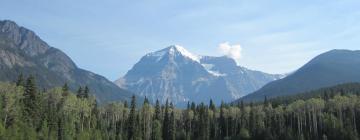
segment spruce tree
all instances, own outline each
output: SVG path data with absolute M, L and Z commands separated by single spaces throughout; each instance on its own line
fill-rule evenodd
M 39 108 L 38 104 L 39 102 L 37 99 L 38 94 L 37 92 L 37 88 L 35 83 L 35 79 L 33 76 L 29 76 L 26 81 L 25 90 L 23 95 L 24 97 L 23 101 L 24 107 L 24 116 L 26 121 L 31 122 L 32 122 L 33 125 L 37 125 L 39 118 L 40 120 L 38 112 Z
M 194 111 L 195 111 L 196 107 L 195 102 L 192 102 L 191 105 L 191 110 Z
M 166 100 L 165 109 L 164 116 L 163 125 L 163 129 L 162 133 L 163 137 L 164 140 L 168 140 L 170 139 L 169 134 L 169 127 L 170 129 L 169 125 L 170 121 L 169 110 L 169 104 L 168 100 Z
M 169 121 L 170 121 L 169 124 L 169 140 L 175 140 L 176 138 L 176 129 L 175 114 L 174 109 L 172 109 L 172 110 Z
M 83 92 L 83 98 L 89 98 L 90 90 L 88 86 L 85 86 L 85 88 Z
M 227 133 L 226 128 L 226 122 L 224 114 L 224 104 L 222 101 L 220 108 L 219 124 L 220 132 L 219 132 L 221 137 L 219 138 L 221 139 L 225 138 L 227 136 L 226 133 Z
M 145 95 L 144 103 L 142 104 L 149 104 L 149 101 L 147 97 Z
M 209 106 L 210 110 L 215 111 L 216 109 L 215 103 L 214 105 L 212 98 L 211 100 L 210 98 L 210 101 Z
M 24 88 L 25 84 L 25 80 L 23 74 L 21 73 L 18 77 L 17 81 L 16 82 L 16 86 L 23 86 Z
M 266 94 L 264 97 L 264 104 L 263 102 L 264 107 L 267 107 L 269 104 Z
M 127 132 L 128 130 L 127 137 L 128 135 L 128 140 L 133 140 L 135 139 L 136 129 L 137 129 L 136 124 L 136 97 L 133 95 L 132 97 L 130 109 L 130 112 L 128 120 L 128 128 Z
M 63 97 L 68 96 L 69 92 L 69 88 L 67 83 L 65 83 L 62 88 L 62 96 L 65 96 Z
M 156 100 L 155 110 L 155 114 L 153 115 L 155 115 L 154 119 L 160 121 L 161 119 L 161 109 L 160 104 L 158 100 Z
M 83 90 L 81 86 L 80 86 L 77 91 L 77 97 L 79 98 L 83 98 Z
M 124 108 L 128 108 L 129 106 L 128 105 L 128 101 L 125 100 L 124 103 Z

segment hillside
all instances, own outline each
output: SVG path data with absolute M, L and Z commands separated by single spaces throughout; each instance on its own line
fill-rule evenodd
M 0 22 L 0 81 L 9 82 L 13 82 L 21 73 L 26 76 L 33 75 L 36 77 L 38 85 L 42 88 L 48 89 L 54 87 L 61 86 L 65 83 L 69 84 L 70 89 L 75 90 L 80 86 L 89 86 L 91 91 L 97 98 L 101 102 L 127 100 L 131 97 L 131 93 L 118 87 L 110 81 L 99 75 L 77 67 L 75 63 L 63 52 L 55 48 L 50 46 L 32 31 L 23 27 L 18 26 L 15 22 L 6 20 Z
M 322 54 L 316 57 L 302 67 L 298 70 L 285 78 L 272 82 L 266 85 L 262 88 L 257 91 L 246 96 L 240 99 L 241 100 L 249 102 L 250 101 L 258 101 L 263 100 L 265 96 L 269 98 L 292 95 L 309 91 L 325 87 L 327 87 L 345 83 L 356 82 L 360 82 L 360 51 L 342 50 L 333 50 Z

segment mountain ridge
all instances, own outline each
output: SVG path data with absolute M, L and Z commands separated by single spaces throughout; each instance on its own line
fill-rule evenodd
M 131 97 L 132 93 L 124 90 L 115 85 L 104 77 L 89 71 L 78 68 L 78 67 L 65 53 L 58 49 L 50 46 L 32 31 L 18 25 L 14 22 L 9 20 L 0 20 L 0 71 L 1 69 L 0 81 L 9 82 L 13 82 L 21 72 L 25 75 L 34 75 L 37 79 L 37 84 L 43 88 L 50 88 L 63 85 L 64 83 L 68 83 L 71 90 L 75 91 L 80 86 L 89 86 L 92 92 L 97 98 L 101 102 L 128 100 Z
M 313 90 L 329 86 L 346 83 L 353 82 L 360 82 L 360 51 L 356 50 L 352 50 L 334 49 L 319 55 L 314 58 L 296 71 L 285 78 L 280 80 L 274 81 L 266 85 L 262 88 L 257 91 L 246 96 L 240 99 L 246 101 L 256 101 L 263 100 L 265 96 L 271 98 L 286 95 L 290 95 Z

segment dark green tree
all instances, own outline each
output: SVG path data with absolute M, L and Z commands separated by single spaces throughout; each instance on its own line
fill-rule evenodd
M 175 140 L 176 138 L 176 126 L 175 115 L 174 108 L 171 113 L 169 121 L 170 121 L 169 124 L 169 140 Z
M 154 119 L 160 121 L 161 119 L 161 109 L 160 104 L 158 100 L 156 100 L 155 110 Z
M 209 108 L 210 110 L 215 111 L 216 109 L 215 103 L 214 105 L 212 98 L 211 100 L 210 98 Z
M 24 87 L 26 83 L 25 82 L 25 81 L 24 77 L 22 73 L 21 72 L 17 79 L 16 84 L 16 86 L 23 86 Z
M 65 83 L 62 88 L 62 93 L 63 91 L 62 96 L 64 96 L 64 97 L 69 95 L 69 88 L 67 83 Z
M 35 83 L 35 77 L 31 75 L 27 78 L 23 96 L 24 96 L 23 102 L 24 104 L 24 116 L 25 121 L 30 122 L 35 128 L 39 127 L 40 113 L 39 115 L 40 108 L 39 104 L 37 87 Z
M 135 140 L 136 130 L 137 129 L 136 122 L 137 120 L 136 115 L 137 117 L 136 112 L 136 98 L 134 94 L 132 97 L 130 109 L 130 113 L 128 118 L 128 122 L 127 131 L 128 140 Z
M 169 103 L 167 99 L 166 101 L 164 115 L 162 131 L 163 139 L 165 140 L 169 140 L 170 138 L 171 140 L 169 131 L 170 129 L 170 120 L 169 107 Z
M 80 86 L 77 91 L 77 97 L 79 98 L 83 98 L 83 93 L 84 91 L 82 87 Z
M 83 98 L 89 98 L 90 90 L 88 86 L 85 86 L 85 88 L 83 92 Z

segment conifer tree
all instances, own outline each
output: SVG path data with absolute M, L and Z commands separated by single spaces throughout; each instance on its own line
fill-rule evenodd
M 83 98 L 83 90 L 81 86 L 80 86 L 77 91 L 77 97 L 79 98 Z
M 267 97 L 268 96 L 264 96 L 264 107 L 267 107 L 269 104 Z
M 212 98 L 211 100 L 210 98 L 210 101 L 209 106 L 210 110 L 215 111 L 216 109 L 215 103 L 214 105 Z
M 24 88 L 25 84 L 25 80 L 24 77 L 22 73 L 20 73 L 20 76 L 19 74 L 18 78 L 16 82 L 16 86 L 23 86 Z
M 169 104 L 168 100 L 166 100 L 164 115 L 163 124 L 163 128 L 162 132 L 163 138 L 164 140 L 168 140 L 170 139 L 169 132 L 170 127 L 169 126 L 170 123 Z
M 128 105 L 128 101 L 125 100 L 124 103 L 124 108 L 128 108 L 129 106 Z
M 32 75 L 28 77 L 26 81 L 25 90 L 23 95 L 24 97 L 23 101 L 24 105 L 24 116 L 26 121 L 33 122 L 31 123 L 36 126 L 33 127 L 39 127 L 35 125 L 38 125 L 39 121 L 39 105 L 38 107 L 39 102 L 37 99 L 38 94 L 37 92 L 37 88 L 35 82 L 35 77 L 33 77 Z
M 89 98 L 90 90 L 88 86 L 85 86 L 85 88 L 83 92 L 83 98 Z
M 160 121 L 161 119 L 161 109 L 160 105 L 159 100 L 156 100 L 155 110 L 155 114 L 153 115 L 155 115 L 154 119 Z
M 221 139 L 226 137 L 226 132 L 227 134 L 226 129 L 226 122 L 224 114 L 224 104 L 222 101 L 220 108 L 219 124 L 220 132 Z
M 62 88 L 62 93 L 63 91 L 62 96 L 66 97 L 64 96 L 68 96 L 69 92 L 69 88 L 67 83 L 65 83 Z
M 176 138 L 176 129 L 175 114 L 174 109 L 172 109 L 172 110 L 169 121 L 170 121 L 169 124 L 169 140 L 175 140 Z
M 132 97 L 130 109 L 130 112 L 128 120 L 128 128 L 127 132 L 128 140 L 133 140 L 135 139 L 136 129 L 137 129 L 136 126 L 136 98 L 134 94 Z
M 143 104 L 146 105 L 144 104 L 149 104 L 149 101 L 147 97 L 145 96 Z

